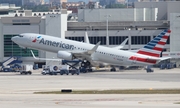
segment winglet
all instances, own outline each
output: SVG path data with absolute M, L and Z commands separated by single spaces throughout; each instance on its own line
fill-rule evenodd
M 128 38 L 127 38 L 118 46 L 112 48 L 117 49 L 122 49 L 124 47 L 128 40 Z
M 90 43 L 89 40 L 87 32 L 85 32 L 85 42 L 89 44 Z
M 92 49 L 87 51 L 88 54 L 90 54 L 94 53 L 97 49 L 101 42 L 100 40 Z

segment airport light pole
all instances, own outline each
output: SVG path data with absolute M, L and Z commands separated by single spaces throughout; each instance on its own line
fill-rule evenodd
M 106 19 L 106 45 L 109 46 L 109 42 L 108 29 L 108 18 L 112 16 L 110 15 L 105 15 Z

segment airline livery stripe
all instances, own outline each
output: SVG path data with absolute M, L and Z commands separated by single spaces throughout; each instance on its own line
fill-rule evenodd
M 153 49 L 155 47 L 164 48 L 164 45 L 160 44 L 157 44 L 154 46 L 147 45 L 142 48 Z
M 162 48 L 154 47 L 153 50 L 162 51 L 164 49 Z M 161 52 L 160 51 L 160 53 L 161 53 Z
M 154 40 L 157 41 L 161 40 L 163 38 L 155 37 Z
M 150 46 L 146 45 L 145 47 L 144 45 L 144 48 L 151 49 L 153 49 L 154 46 Z
M 164 45 L 167 43 L 165 42 L 160 41 L 156 44 Z
M 156 43 L 150 42 L 146 45 L 151 45 L 149 46 L 158 44 L 162 45 L 166 44 L 166 42 L 160 40 L 160 41 Z
M 153 49 L 142 48 L 141 51 L 149 52 L 159 54 L 162 52 L 158 50 L 157 50 L 153 48 Z
M 149 43 L 146 45 L 150 46 L 154 46 L 153 47 L 157 45 L 154 43 Z
M 149 52 L 139 50 L 137 53 L 150 56 L 159 57 L 160 57 L 160 54 L 157 54 Z
M 165 35 L 166 33 L 167 32 L 163 32 L 159 35 Z
M 163 34 L 159 35 L 156 37 L 161 38 L 165 35 Z
M 156 37 L 162 38 L 164 36 L 168 36 L 169 38 L 170 34 L 168 33 L 164 33 L 159 35 Z
M 159 36 L 155 37 L 155 39 L 161 39 L 162 37 L 163 36 Z
M 134 56 L 132 56 L 128 59 L 137 61 L 141 62 L 143 62 L 147 63 L 156 64 L 157 61 L 156 60 L 152 60 L 145 58 L 138 57 Z
M 164 48 L 164 45 L 157 44 L 155 47 Z
M 166 32 L 170 33 L 172 31 L 170 30 L 164 30 L 164 32 Z
M 163 39 L 159 40 L 166 43 L 167 39 L 161 38 Z
M 164 35 L 169 36 L 170 36 L 170 33 L 167 33 Z
M 148 43 L 158 43 L 158 41 L 157 40 L 153 40 Z
M 171 30 L 166 31 L 169 33 L 171 33 Z
M 169 36 L 164 35 L 162 38 L 167 39 L 168 39 Z

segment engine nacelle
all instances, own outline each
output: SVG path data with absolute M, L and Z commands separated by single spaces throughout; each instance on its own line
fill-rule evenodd
M 64 51 L 58 51 L 57 56 L 59 58 L 67 60 L 72 60 L 72 54 L 68 52 Z

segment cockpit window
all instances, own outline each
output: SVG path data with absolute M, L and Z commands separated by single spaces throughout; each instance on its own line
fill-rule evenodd
M 23 35 L 18 35 L 19 37 L 23 37 Z

